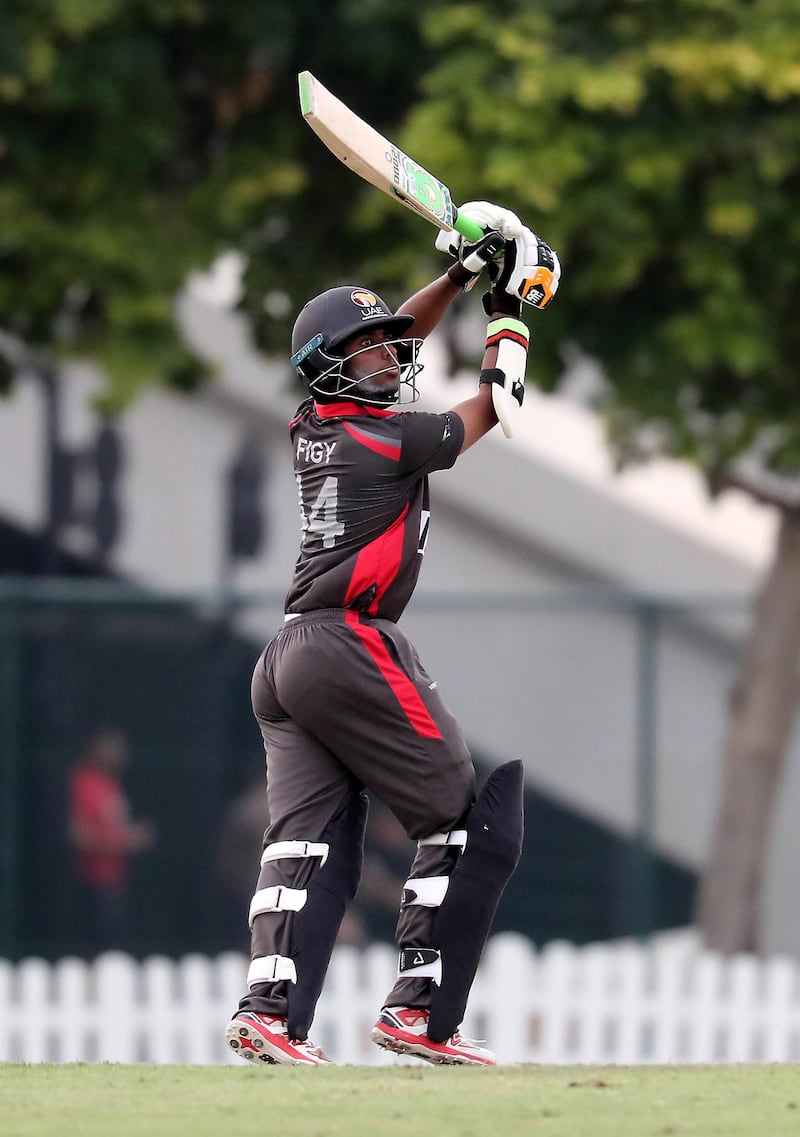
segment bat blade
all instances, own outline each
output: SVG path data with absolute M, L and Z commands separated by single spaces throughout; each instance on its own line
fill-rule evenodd
M 298 75 L 301 111 L 305 120 L 331 152 L 363 179 L 441 229 L 456 229 L 469 240 L 478 241 L 484 235 L 481 227 L 459 211 L 453 202 L 449 188 L 426 169 L 417 163 L 358 116 L 330 92 L 307 70 Z

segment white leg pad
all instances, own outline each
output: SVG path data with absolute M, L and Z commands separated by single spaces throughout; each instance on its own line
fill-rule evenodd
M 441 953 L 437 949 L 423 948 L 407 948 L 401 950 L 399 954 L 397 976 L 407 978 L 431 978 L 436 985 L 441 985 L 442 971 Z
M 460 847 L 463 852 L 467 841 L 467 829 L 460 829 L 447 832 L 434 833 L 417 841 L 418 847 L 431 845 L 438 846 L 447 846 L 451 845 Z
M 249 912 L 249 924 L 252 929 L 254 917 L 261 914 L 285 911 L 299 911 L 305 905 L 307 898 L 307 889 L 294 889 L 281 886 L 273 886 L 256 891 L 252 899 Z
M 404 885 L 401 902 L 402 906 L 417 905 L 428 907 L 439 907 L 444 899 L 450 880 L 448 876 L 409 878 Z
M 295 964 L 291 958 L 278 955 L 270 955 L 253 959 L 248 970 L 247 983 L 249 989 L 261 983 L 282 980 L 297 983 L 297 978 Z
M 262 866 L 274 860 L 289 858 L 298 858 L 321 857 L 320 867 L 326 863 L 330 846 L 324 842 L 291 841 L 273 842 L 267 846 L 262 854 L 261 861 Z

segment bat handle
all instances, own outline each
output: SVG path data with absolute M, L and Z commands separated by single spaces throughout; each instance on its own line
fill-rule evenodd
M 455 229 L 470 242 L 477 242 L 481 240 L 485 234 L 481 226 L 464 214 L 458 212 L 453 224 Z

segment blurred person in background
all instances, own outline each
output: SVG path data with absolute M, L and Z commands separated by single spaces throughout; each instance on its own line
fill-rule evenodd
M 214 881 L 220 895 L 215 905 L 218 917 L 220 950 L 232 949 L 249 953 L 250 930 L 244 918 L 256 884 L 258 861 L 263 847 L 268 824 L 267 803 L 262 762 L 249 768 L 244 784 L 224 809 L 218 831 L 214 857 Z M 363 873 L 356 898 L 346 911 L 339 929 L 336 944 L 365 948 L 375 941 L 392 942 L 403 888 L 413 849 L 400 824 L 382 803 L 373 798 L 370 805 L 365 837 Z
M 213 866 L 214 881 L 219 892 L 217 911 L 221 948 L 249 952 L 249 929 L 244 916 L 254 889 L 258 863 L 268 822 L 267 805 L 262 756 L 260 763 L 255 763 L 248 771 L 240 790 L 228 803 L 223 812 L 217 835 Z
M 378 799 L 371 797 L 365 835 L 363 871 L 356 898 L 349 912 L 362 923 L 366 942 L 394 943 L 399 909 L 410 863 L 416 850 L 414 842 L 409 840 L 403 828 L 388 808 Z
M 115 729 L 102 729 L 91 737 L 72 771 L 69 784 L 69 811 L 68 838 L 71 849 L 77 898 L 78 935 L 82 954 L 89 959 L 104 951 L 124 949 L 127 945 L 128 920 L 127 905 L 128 870 L 131 857 L 150 849 L 155 843 L 155 830 L 150 822 L 131 820 L 128 799 L 121 781 L 130 759 L 130 745 L 124 734 Z

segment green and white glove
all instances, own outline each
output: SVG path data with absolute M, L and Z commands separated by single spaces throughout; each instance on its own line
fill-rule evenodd
M 501 258 L 506 244 L 505 239 L 498 231 L 491 231 L 475 244 L 464 244 L 459 252 L 459 258 L 446 272 L 451 281 L 467 292 L 471 289 L 487 265 L 491 276 L 497 276 L 500 271 L 500 264 L 497 258 Z
M 491 230 L 497 230 L 506 239 L 516 238 L 522 231 L 524 227 L 519 217 L 512 211 L 496 204 L 484 201 L 465 202 L 459 209 L 459 214 L 463 214 L 480 226 L 486 234 Z M 455 230 L 439 230 L 435 243 L 437 249 L 461 260 L 462 256 L 461 250 L 465 244 L 469 246 L 468 240 Z
M 436 248 L 456 258 L 458 263 L 448 270 L 448 277 L 466 291 L 471 288 L 484 268 L 488 266 L 492 278 L 501 272 L 502 254 L 506 241 L 514 239 L 524 228 L 518 216 L 508 209 L 485 201 L 466 202 L 458 211 L 482 227 L 486 236 L 482 242 L 470 242 L 454 229 L 439 231 L 435 243 Z M 498 236 L 502 239 L 498 242 L 486 243 L 489 238 Z

